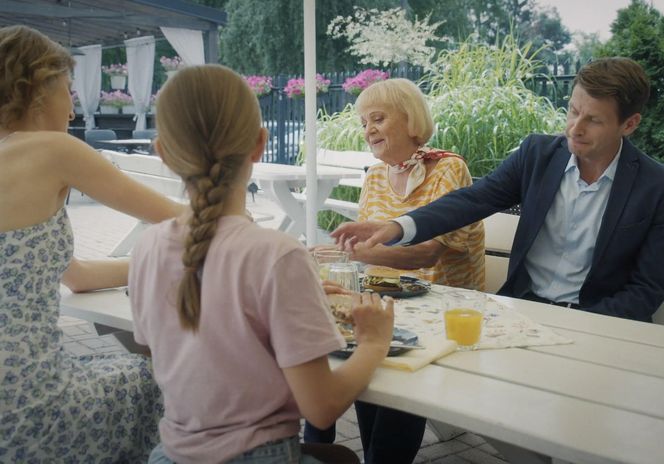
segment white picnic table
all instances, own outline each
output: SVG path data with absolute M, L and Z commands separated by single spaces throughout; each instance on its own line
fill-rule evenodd
M 632 321 L 527 301 L 490 295 L 490 298 L 573 341 L 569 344 L 523 348 L 493 349 L 453 353 L 415 372 L 407 372 L 379 367 L 368 389 L 360 396 L 362 400 L 406 411 L 472 431 L 483 436 L 552 457 L 576 463 L 624 463 L 643 464 L 664 462 L 664 326 Z M 133 327 L 128 298 L 123 288 L 83 294 L 71 294 L 65 289 L 61 303 L 62 313 L 95 322 L 128 330 Z M 428 297 L 417 297 L 402 301 L 410 310 L 438 295 L 442 298 L 448 288 L 434 285 Z M 344 361 L 330 357 L 333 367 Z
M 286 232 L 297 237 L 305 233 L 306 223 L 306 215 L 305 206 L 295 195 L 295 190 L 306 187 L 306 166 L 299 166 L 271 163 L 258 163 L 253 166 L 252 178 L 265 192 L 268 197 L 273 201 L 285 212 L 285 216 L 278 229 Z M 338 185 L 341 179 L 360 179 L 363 173 L 355 169 L 325 166 L 317 166 L 317 193 L 316 204 L 319 211 L 325 209 L 324 205 L 334 187 Z

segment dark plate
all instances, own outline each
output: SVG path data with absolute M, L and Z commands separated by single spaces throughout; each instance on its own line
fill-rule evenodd
M 391 291 L 377 292 L 382 296 L 389 296 L 393 298 L 408 298 L 424 294 L 429 291 L 430 287 L 429 283 L 413 277 L 405 276 L 401 276 L 400 278 L 402 290 L 398 291 Z
M 417 334 L 405 329 L 395 327 L 393 331 L 393 340 L 400 342 L 406 345 L 416 345 L 418 342 L 418 338 Z M 331 352 L 330 355 L 340 358 L 345 359 L 351 356 L 357 345 L 351 345 L 343 349 Z M 390 347 L 387 356 L 397 356 L 409 350 L 397 347 Z

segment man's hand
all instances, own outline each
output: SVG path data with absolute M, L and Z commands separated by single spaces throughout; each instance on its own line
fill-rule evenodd
M 329 235 L 337 241 L 335 242 L 347 249 L 356 243 L 361 242 L 365 242 L 366 247 L 370 248 L 378 244 L 381 244 L 400 239 L 403 235 L 403 231 L 398 223 L 391 221 L 385 221 L 381 222 L 375 221 L 368 221 L 364 222 L 348 222 L 342 224 Z

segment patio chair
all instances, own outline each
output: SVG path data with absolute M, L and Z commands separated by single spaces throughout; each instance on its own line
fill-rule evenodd
M 118 139 L 117 135 L 115 131 L 110 129 L 91 129 L 85 131 L 84 138 L 86 143 L 87 143 L 96 149 L 103 148 L 108 148 L 108 145 L 103 144 L 101 141 L 112 140 L 116 140 Z
M 152 140 L 156 137 L 157 133 L 156 129 L 145 129 L 141 130 L 133 130 L 132 134 L 132 138 L 135 139 L 148 139 Z

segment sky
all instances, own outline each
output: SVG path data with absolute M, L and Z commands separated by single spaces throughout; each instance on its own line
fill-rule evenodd
M 581 31 L 587 33 L 599 32 L 601 41 L 607 40 L 610 36 L 610 24 L 617 18 L 617 10 L 627 7 L 630 3 L 630 0 L 535 0 L 540 6 L 555 6 L 559 12 L 562 22 L 568 29 L 571 32 Z M 647 1 L 664 14 L 664 0 L 647 0 Z

